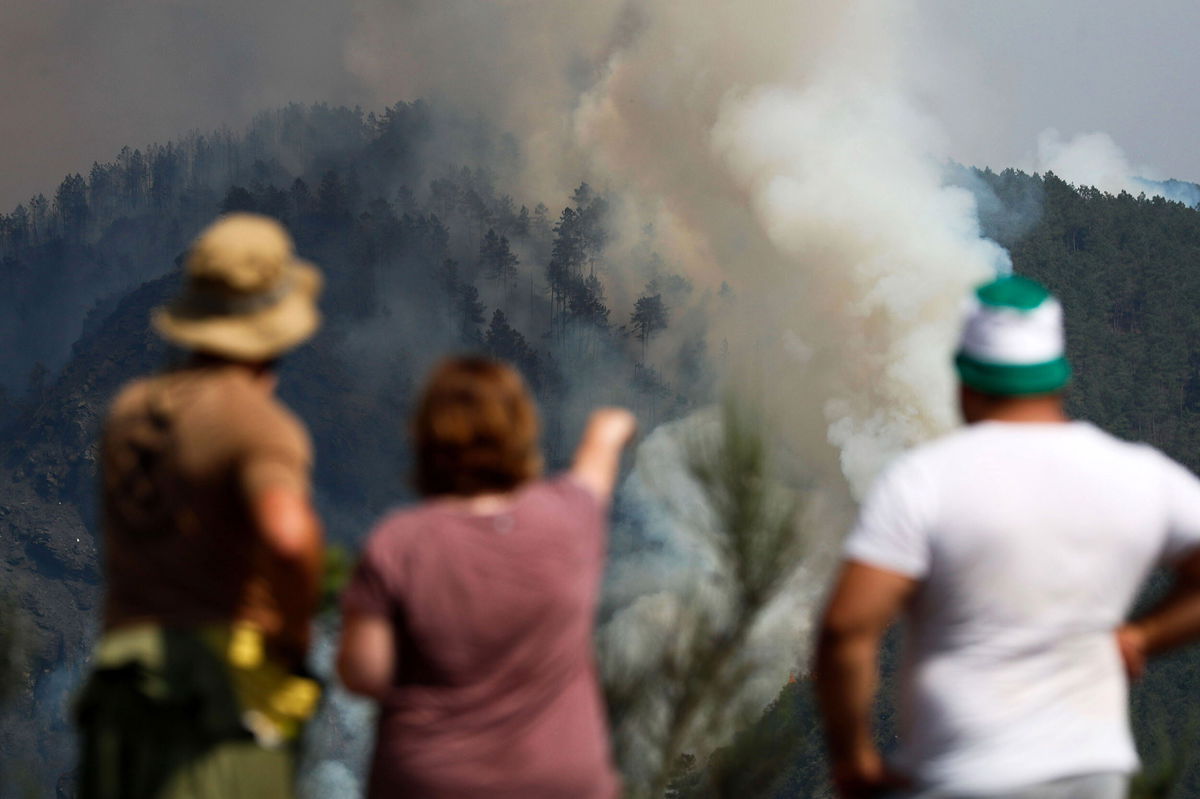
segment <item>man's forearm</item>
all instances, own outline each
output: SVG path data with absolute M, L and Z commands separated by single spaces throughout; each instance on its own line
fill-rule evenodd
M 1174 565 L 1174 584 L 1165 598 L 1140 618 L 1123 626 L 1118 632 L 1118 641 L 1127 665 L 1141 666 L 1138 661 L 1196 640 L 1200 635 L 1200 551 L 1192 551 Z M 1136 674 L 1141 668 L 1131 668 L 1131 673 Z
M 830 755 L 835 763 L 852 761 L 875 750 L 871 726 L 871 714 L 878 682 L 878 667 L 879 637 L 865 632 L 841 633 L 827 630 L 822 633 L 818 646 L 815 674 L 818 700 L 825 725 Z
M 839 795 L 848 799 L 876 795 L 896 781 L 888 772 L 874 744 L 871 719 L 878 682 L 878 657 L 883 634 L 918 584 L 912 577 L 848 560 L 836 582 L 822 621 L 816 660 L 816 677 L 819 704 L 824 718 L 832 765 L 832 776 Z
M 276 486 L 265 490 L 255 501 L 255 517 L 263 535 L 265 567 L 281 617 L 280 642 L 292 660 L 302 660 L 308 648 L 312 617 L 317 607 L 323 552 L 321 525 L 305 494 L 286 486 Z
M 281 638 L 294 658 L 302 660 L 309 646 L 312 620 L 318 604 L 320 583 L 320 545 L 305 557 L 286 557 L 278 559 L 274 573 L 275 593 L 282 621 Z
M 1136 635 L 1140 650 L 1146 656 L 1152 656 L 1188 643 L 1200 637 L 1200 584 L 1189 581 L 1177 585 L 1166 598 L 1147 614 L 1126 626 Z

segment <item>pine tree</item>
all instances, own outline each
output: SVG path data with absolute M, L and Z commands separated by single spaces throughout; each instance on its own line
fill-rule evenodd
M 474 285 L 467 283 L 459 285 L 458 298 L 458 307 L 460 318 L 460 335 L 463 342 L 474 345 L 480 340 L 479 326 L 484 320 L 484 305 L 479 299 L 479 292 Z
M 255 212 L 259 211 L 257 202 L 249 190 L 241 186 L 231 186 L 226 193 L 220 205 L 220 212 L 224 214 L 236 212 Z
M 530 235 L 531 223 L 530 212 L 526 206 L 522 204 L 513 225 L 513 235 L 522 237 Z
M 318 212 L 327 224 L 333 224 L 342 222 L 350 216 L 350 210 L 346 187 L 338 173 L 332 169 L 325 172 L 318 187 L 316 202 Z
M 64 236 L 69 239 L 78 241 L 83 238 L 85 227 L 88 217 L 87 186 L 82 176 L 77 173 L 64 179 L 56 192 L 53 204 L 54 210 L 61 223 Z
M 659 332 L 667 327 L 668 321 L 668 312 L 662 300 L 661 294 L 656 294 L 650 295 L 644 295 L 636 301 L 634 310 L 631 315 L 631 326 L 635 335 L 642 344 L 642 356 L 641 361 L 644 365 L 647 344 L 650 339 Z
M 489 228 L 480 245 L 479 260 L 484 275 L 490 279 L 500 281 L 503 287 L 505 305 L 507 309 L 511 288 L 517 279 L 519 260 L 512 251 L 508 238 L 497 234 L 494 228 Z
M 495 309 L 489 327 L 485 335 L 484 342 L 488 353 L 493 357 L 507 361 L 517 367 L 531 387 L 537 389 L 540 385 L 540 363 L 536 354 L 529 346 L 524 336 L 510 325 L 503 311 Z

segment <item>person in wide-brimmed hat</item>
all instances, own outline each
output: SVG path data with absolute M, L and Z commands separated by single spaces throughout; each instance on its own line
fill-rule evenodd
M 242 362 L 269 361 L 306 340 L 318 329 L 321 320 L 315 302 L 323 281 L 314 266 L 296 258 L 290 237 L 275 220 L 251 214 L 234 214 L 221 219 L 201 234 L 189 250 L 184 265 L 186 277 L 184 292 L 173 302 L 153 314 L 155 330 L 178 346 Z
M 829 739 L 833 775 L 840 797 L 962 797 L 1021 799 L 1124 798 L 1138 759 L 1129 728 L 1127 676 L 1136 677 L 1148 656 L 1200 637 L 1200 479 L 1150 446 L 1120 441 L 1087 423 L 1067 418 L 1062 395 L 1070 379 L 1061 304 L 1044 286 L 1014 274 L 982 284 L 970 297 L 955 361 L 965 428 L 907 453 L 887 469 L 870 492 L 844 548 L 845 562 L 822 621 L 815 679 Z M 901 680 L 899 743 L 886 765 L 875 745 L 871 722 L 880 641 L 886 627 L 898 615 L 906 617 L 906 658 Z M 1168 600 L 1134 622 L 1123 623 L 1145 577 L 1159 564 L 1174 570 L 1178 586 Z
M 296 257 L 290 237 L 275 220 L 238 213 L 218 219 L 195 240 L 184 259 L 184 289 L 176 299 L 153 313 L 152 325 L 167 340 L 189 353 L 180 366 L 127 385 L 114 401 L 103 428 L 100 453 L 105 570 L 104 631 L 94 658 L 94 671 L 79 700 L 77 714 L 82 734 L 80 795 L 86 799 L 181 799 L 185 797 L 290 796 L 294 740 L 317 700 L 317 684 L 302 675 L 317 592 L 322 533 L 310 501 L 311 445 L 303 425 L 275 397 L 274 361 L 310 337 L 321 324 L 315 301 L 322 285 L 318 270 Z

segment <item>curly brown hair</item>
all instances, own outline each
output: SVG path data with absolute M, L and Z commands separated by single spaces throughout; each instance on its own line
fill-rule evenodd
M 535 403 L 518 372 L 507 364 L 480 357 L 469 356 L 446 359 L 433 370 L 417 408 L 412 427 L 416 455 L 415 486 L 423 496 L 453 495 L 464 496 L 510 490 L 541 474 L 542 460 L 539 445 L 539 422 Z

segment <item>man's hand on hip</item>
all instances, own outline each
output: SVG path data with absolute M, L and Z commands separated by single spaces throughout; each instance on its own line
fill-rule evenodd
M 1145 636 L 1141 629 L 1133 624 L 1126 624 L 1117 628 L 1114 634 L 1119 652 L 1122 659 L 1127 676 L 1131 682 L 1138 679 L 1144 674 L 1147 658 Z
M 884 796 L 894 791 L 905 789 L 910 785 L 909 780 L 889 770 L 879 753 L 873 749 L 857 754 L 847 761 L 835 762 L 832 766 L 832 779 L 838 795 L 842 799 L 867 799 Z

